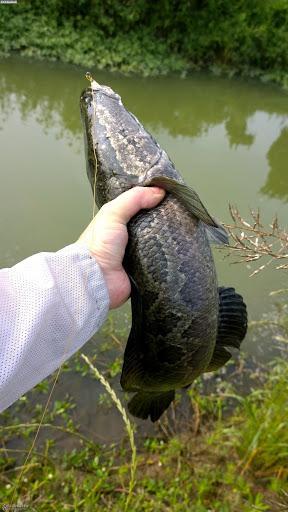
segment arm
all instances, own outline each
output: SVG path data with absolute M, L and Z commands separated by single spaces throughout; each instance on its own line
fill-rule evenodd
M 99 266 L 91 256 L 88 250 L 77 245 L 73 244 L 55 253 L 41 253 L 30 257 L 11 268 L 0 270 L 0 411 L 6 408 L 20 396 L 50 374 L 75 352 L 100 328 L 106 317 L 109 307 L 109 297 L 104 278 Z
M 118 307 L 130 296 L 130 282 L 122 266 L 122 262 L 128 239 L 126 224 L 140 209 L 153 207 L 163 198 L 164 192 L 159 189 L 135 187 L 102 208 L 81 236 L 79 241 L 55 253 L 41 253 L 30 257 L 11 268 L 0 270 L 0 411 L 4 410 L 23 394 L 49 375 L 82 346 L 101 327 L 110 308 Z

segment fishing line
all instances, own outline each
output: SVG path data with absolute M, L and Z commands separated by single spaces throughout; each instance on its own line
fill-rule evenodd
M 98 168 L 98 161 L 95 149 L 94 143 L 92 144 L 95 163 L 94 181 L 93 186 L 93 202 L 92 217 L 92 221 L 95 216 L 96 206 L 96 179 Z M 93 94 L 93 84 L 94 80 L 90 72 L 86 72 L 85 76 L 89 81 L 91 85 L 92 95 L 93 115 L 93 124 L 95 127 L 96 123 L 96 105 Z
M 15 505 L 14 504 L 16 493 L 19 488 L 23 478 L 24 473 L 27 468 L 29 460 L 33 453 L 34 448 L 37 440 L 49 406 L 58 380 L 64 364 L 65 362 L 65 357 L 67 354 L 71 344 L 72 338 L 72 333 L 69 337 L 64 348 L 64 353 L 63 357 L 64 359 L 59 368 L 57 369 L 55 378 L 54 378 L 50 392 L 47 400 L 34 437 L 26 457 L 23 464 L 19 475 L 15 483 L 9 507 L 11 510 Z M 93 220 L 95 216 L 96 212 L 96 179 L 98 163 L 94 145 L 93 143 L 93 151 L 95 162 L 95 168 L 93 188 L 93 196 L 92 219 Z M 93 124 L 95 127 L 96 117 L 96 105 L 93 94 L 93 79 L 90 73 L 88 72 L 84 75 L 90 83 L 92 92 L 93 116 Z M 87 284 L 88 278 L 88 274 L 87 272 L 86 277 L 85 287 Z M 91 243 L 93 239 L 93 232 L 91 229 Z M 69 316 L 71 316 L 71 314 L 68 309 Z M 71 319 L 75 322 L 74 318 Z

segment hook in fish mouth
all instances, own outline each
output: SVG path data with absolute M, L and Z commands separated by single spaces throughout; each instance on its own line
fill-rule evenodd
M 98 83 L 96 82 L 89 71 L 88 70 L 85 74 L 85 78 L 89 81 L 91 85 L 91 89 L 94 90 L 100 89 L 103 87 Z
M 88 70 L 85 74 L 85 78 L 90 82 L 90 87 L 92 92 L 95 91 L 101 91 L 107 95 L 113 97 L 111 98 L 117 99 L 121 104 L 121 97 L 112 89 L 108 86 L 99 84 L 93 77 L 89 71 Z
M 93 77 L 89 71 L 88 70 L 85 74 L 85 78 L 89 81 L 91 85 L 91 89 L 94 90 L 100 89 L 104 88 L 97 82 L 96 81 Z

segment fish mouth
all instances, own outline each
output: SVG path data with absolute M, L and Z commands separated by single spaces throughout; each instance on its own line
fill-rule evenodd
M 81 96 L 81 102 L 83 98 L 83 100 L 86 104 L 90 105 L 94 95 L 94 93 L 100 92 L 106 95 L 118 100 L 121 99 L 119 95 L 113 91 L 113 89 L 106 85 L 102 85 L 97 82 L 88 71 L 85 75 L 85 76 L 88 80 L 90 83 L 90 87 L 84 90 Z

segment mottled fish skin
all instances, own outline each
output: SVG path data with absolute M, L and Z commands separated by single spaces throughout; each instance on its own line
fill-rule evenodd
M 135 377 L 132 384 L 121 380 L 125 389 L 133 391 L 141 390 L 164 391 L 183 387 L 189 384 L 206 369 L 211 359 L 216 342 L 219 304 L 216 271 L 204 224 L 195 217 L 171 194 L 167 193 L 161 204 L 152 210 L 139 212 L 129 223 L 129 240 L 125 260 L 125 267 L 137 287 L 142 300 L 142 311 L 141 340 L 137 340 L 137 351 L 145 369 L 144 375 Z M 134 185 L 146 185 L 153 176 L 168 176 L 181 183 L 185 183 L 165 152 L 134 116 L 125 109 L 119 96 L 109 88 L 96 84 L 93 89 L 86 89 L 81 95 L 81 110 L 86 140 L 87 170 L 92 187 L 96 175 L 96 200 L 98 208 Z
M 126 110 L 123 105 L 120 96 L 106 86 L 95 90 L 86 89 L 81 96 L 80 104 L 85 136 L 87 161 L 87 173 L 92 186 L 94 185 L 95 167 L 95 154 L 97 159 L 96 180 L 96 202 L 98 207 L 113 199 L 132 186 L 127 178 L 138 179 L 134 184 L 143 184 L 154 175 L 168 176 L 184 184 L 184 182 L 167 155 L 160 147 L 153 137 L 144 129 L 135 116 Z
M 141 339 L 141 345 L 145 366 L 145 382 L 141 381 L 139 387 L 146 390 L 164 391 L 181 387 L 189 384 L 204 371 L 212 356 L 216 340 L 218 311 L 218 295 L 216 274 L 210 247 L 203 224 L 192 217 L 170 194 L 158 207 L 135 217 L 129 226 L 130 238 L 126 261 L 127 269 L 136 282 L 142 298 L 142 332 L 146 334 Z

